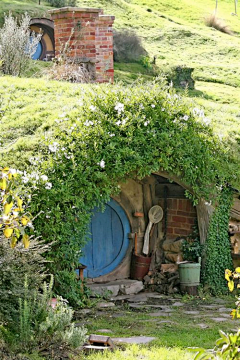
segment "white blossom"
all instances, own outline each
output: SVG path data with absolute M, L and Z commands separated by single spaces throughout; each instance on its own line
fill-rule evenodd
M 95 112 L 96 111 L 96 107 L 92 105 L 89 107 L 91 111 Z
M 117 110 L 119 116 L 123 111 L 124 113 L 124 104 L 123 104 L 119 102 L 118 102 L 115 107 L 114 109 Z
M 99 164 L 101 168 L 105 168 L 105 161 L 102 159 Z
M 154 108 L 155 108 L 155 104 L 151 104 L 151 107 Z
M 49 145 L 49 150 L 52 152 L 57 152 L 59 144 L 56 142 L 52 143 L 54 144 Z
M 51 189 L 52 187 L 52 183 L 48 182 L 45 184 L 45 189 Z
M 29 182 L 29 178 L 26 176 L 25 175 L 22 179 L 23 183 L 25 184 Z
M 48 176 L 46 175 L 41 175 L 41 179 L 44 181 L 47 181 L 48 180 Z
M 184 114 L 183 120 L 186 121 L 189 119 L 189 116 L 185 115 Z

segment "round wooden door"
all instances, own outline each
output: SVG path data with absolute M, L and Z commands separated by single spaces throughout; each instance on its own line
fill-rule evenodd
M 126 254 L 129 245 L 128 234 L 130 231 L 130 226 L 129 221 L 125 212 L 119 204 L 112 199 L 107 205 L 103 213 L 99 209 L 95 209 L 90 225 L 89 231 L 91 235 L 89 240 L 83 250 L 83 255 L 80 259 L 80 263 L 86 265 L 85 276 L 89 278 L 95 278 L 107 274 L 116 268 L 121 262 Z

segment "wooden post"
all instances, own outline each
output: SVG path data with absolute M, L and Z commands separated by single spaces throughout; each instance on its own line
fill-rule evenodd
M 81 293 L 85 292 L 84 291 L 84 287 L 83 284 L 84 280 L 84 276 L 83 272 L 85 268 L 86 269 L 87 266 L 83 265 L 80 265 L 78 268 L 79 274 L 77 280 L 82 282 L 81 283 L 80 285 L 81 287 Z

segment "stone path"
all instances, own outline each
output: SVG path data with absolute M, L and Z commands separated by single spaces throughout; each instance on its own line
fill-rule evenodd
M 212 327 L 216 327 L 216 323 L 223 324 L 231 321 L 230 314 L 232 309 L 227 307 L 224 300 L 216 298 L 209 304 L 199 302 L 183 301 L 182 297 L 178 297 L 172 298 L 162 294 L 147 292 L 135 294 L 131 294 L 131 289 L 141 287 L 140 284 L 132 283 L 126 283 L 123 291 L 123 286 L 119 285 L 119 289 L 122 288 L 121 293 L 110 297 L 109 301 L 101 302 L 97 304 L 97 312 L 95 309 L 95 316 L 108 316 L 114 319 L 123 318 L 127 316 L 127 311 L 137 312 L 139 314 L 144 315 L 144 319 L 138 318 L 139 326 L 144 328 L 144 323 L 152 323 L 156 325 L 161 329 L 177 323 L 175 318 L 180 314 L 185 317 L 185 321 L 191 320 L 193 327 L 197 327 L 203 330 L 203 331 Z M 96 330 L 97 334 L 108 335 L 116 343 L 141 344 L 146 344 L 156 339 L 155 337 L 147 336 L 113 337 L 115 335 L 111 327 L 106 329 L 104 328 Z M 88 317 L 90 310 L 80 310 L 80 316 Z

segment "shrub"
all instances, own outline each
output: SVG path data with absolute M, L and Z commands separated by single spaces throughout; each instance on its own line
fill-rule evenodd
M 77 0 L 47 0 L 48 2 L 51 6 L 59 8 L 69 6 L 76 6 L 77 4 Z
M 24 295 L 24 280 L 26 275 L 29 283 L 29 292 L 33 291 L 39 288 L 45 276 L 45 265 L 46 261 L 42 255 L 51 247 L 36 240 L 32 240 L 30 244 L 29 249 L 25 249 L 22 244 L 19 244 L 12 250 L 7 243 L 0 238 L 0 300 L 0 321 L 12 321 L 16 318 L 19 307 L 19 299 Z
M 220 31 L 229 35 L 231 35 L 233 34 L 231 30 L 229 28 L 224 22 L 224 21 L 218 18 L 217 17 L 214 13 L 206 18 L 205 19 L 205 25 L 209 27 L 212 27 L 219 31 Z
M 17 19 L 13 17 L 11 13 L 7 16 L 5 16 L 4 23 L 3 27 L 0 30 L 0 60 L 2 60 L 2 69 L 4 73 L 15 76 L 19 76 L 27 69 L 28 63 L 32 56 L 35 52 L 38 44 L 41 38 L 41 34 L 36 34 L 32 32 L 29 27 L 30 25 L 30 18 L 27 14 L 23 15 L 18 23 Z
M 147 56 L 148 54 L 146 50 L 142 47 L 141 40 L 135 32 L 125 29 L 124 29 L 120 31 L 114 31 L 113 36 L 113 47 L 114 61 L 119 62 L 124 62 L 139 61 L 142 56 Z
M 83 344 L 86 338 L 86 331 L 83 327 L 75 328 L 72 322 L 73 315 L 73 311 L 61 297 L 57 298 L 56 306 L 51 306 L 53 277 L 48 285 L 44 283 L 42 294 L 36 291 L 30 295 L 31 291 L 27 277 L 25 277 L 24 290 L 24 294 L 19 300 L 18 315 L 14 321 L 0 326 L 0 335 L 4 342 L 1 346 L 3 350 L 8 351 L 10 356 L 13 351 L 14 354 L 33 353 L 31 352 L 47 355 L 51 354 L 54 359 L 63 359 L 65 352 L 77 347 Z

